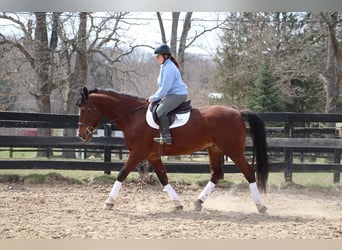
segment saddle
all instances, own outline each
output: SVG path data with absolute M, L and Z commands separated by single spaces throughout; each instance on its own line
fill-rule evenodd
M 181 104 L 176 108 L 167 114 L 167 115 L 169 119 L 169 124 L 170 126 L 174 123 L 177 114 L 184 114 L 190 112 L 192 108 L 191 104 L 191 100 L 187 100 Z M 150 106 L 150 110 L 152 114 L 154 120 L 156 124 L 160 125 L 156 112 L 157 109 L 161 101 L 159 101 L 152 103 Z

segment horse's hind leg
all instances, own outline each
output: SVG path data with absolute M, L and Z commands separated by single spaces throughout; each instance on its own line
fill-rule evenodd
M 223 164 L 223 153 L 218 149 L 219 148 L 215 145 L 212 146 L 208 148 L 208 153 L 210 161 L 210 168 L 211 176 L 210 180 L 200 194 L 197 199 L 194 203 L 194 210 L 200 211 L 202 207 L 202 205 L 216 185 L 220 179 L 223 179 L 222 162 Z
M 251 165 L 249 165 L 246 159 L 242 153 L 238 156 L 234 155 L 230 155 L 230 157 L 235 164 L 240 170 L 243 174 L 249 184 L 249 189 L 251 193 L 252 198 L 257 208 L 260 213 L 265 213 L 267 209 L 262 203 L 256 182 L 255 173 Z
M 175 205 L 175 209 L 177 210 L 181 210 L 184 208 L 183 207 L 180 202 L 179 199 L 178 195 L 169 183 L 168 180 L 165 167 L 164 167 L 162 162 L 160 158 L 156 159 L 150 160 L 148 160 L 151 165 L 155 171 L 160 182 L 163 186 L 163 191 L 164 189 L 167 193 L 171 201 L 173 201 Z

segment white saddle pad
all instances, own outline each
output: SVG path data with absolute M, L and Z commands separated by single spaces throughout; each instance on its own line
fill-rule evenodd
M 174 122 L 170 127 L 170 129 L 178 127 L 185 125 L 188 121 L 190 117 L 190 110 L 189 112 L 182 114 L 176 114 L 176 117 Z M 156 129 L 159 129 L 159 125 L 155 123 L 154 119 L 153 118 L 152 111 L 151 113 L 150 108 L 148 108 L 146 114 L 146 120 L 149 126 Z

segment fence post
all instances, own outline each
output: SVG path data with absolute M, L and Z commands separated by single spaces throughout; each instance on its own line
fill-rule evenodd
M 52 147 L 48 146 L 47 148 L 46 146 L 46 156 L 47 158 L 51 158 L 53 154 L 53 150 Z
M 104 162 L 111 162 L 111 147 L 109 146 L 105 146 L 104 149 Z M 112 124 L 105 124 L 104 127 L 104 133 L 105 137 L 111 137 L 112 132 L 111 125 Z M 110 175 L 111 173 L 111 168 L 108 166 L 106 166 L 104 172 L 105 174 Z
M 87 159 L 88 155 L 87 157 L 88 153 L 88 152 L 87 148 L 84 148 L 83 151 L 83 159 Z
M 340 164 L 341 153 L 341 149 L 335 149 L 335 163 Z M 333 179 L 334 183 L 339 183 L 340 181 L 340 172 L 338 171 L 334 171 L 334 174 Z
M 9 152 L 9 157 L 12 158 L 13 158 L 13 147 L 10 147 Z
M 293 154 L 293 150 L 288 148 L 285 148 L 284 150 L 285 166 L 286 168 L 284 173 L 284 177 L 286 182 L 291 182 L 292 180 L 292 172 Z M 290 138 L 293 137 L 293 131 L 294 127 L 293 122 L 288 120 L 286 124 L 285 122 L 284 129 L 285 136 L 286 136 Z
M 286 148 L 284 153 L 285 161 L 285 167 L 284 177 L 286 182 L 291 182 L 292 180 L 292 172 L 293 154 L 293 150 L 291 149 Z

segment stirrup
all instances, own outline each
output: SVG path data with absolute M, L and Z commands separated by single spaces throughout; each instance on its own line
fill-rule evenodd
M 163 136 L 154 138 L 154 141 L 160 144 L 164 144 L 171 145 L 172 143 L 172 137 L 161 137 Z

